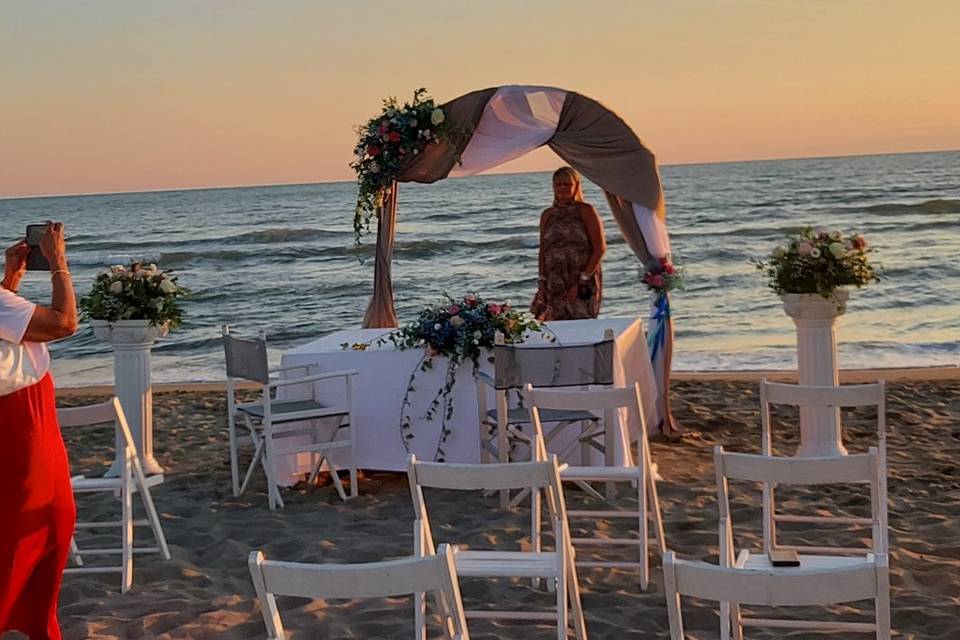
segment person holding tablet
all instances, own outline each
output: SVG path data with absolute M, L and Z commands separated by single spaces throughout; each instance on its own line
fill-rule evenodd
M 32 640 L 61 639 L 57 615 L 58 595 L 74 529 L 76 515 L 66 451 L 58 424 L 47 342 L 71 336 L 77 328 L 76 300 L 68 267 L 62 223 L 48 222 L 39 243 L 39 250 L 49 264 L 53 295 L 48 306 L 36 304 L 16 294 L 32 249 L 23 239 L 5 252 L 4 276 L 0 288 L 0 488 L 0 627 L 0 636 L 12 629 L 28 635 Z

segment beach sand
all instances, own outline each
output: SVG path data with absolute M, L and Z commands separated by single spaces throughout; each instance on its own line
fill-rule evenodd
M 285 491 L 286 510 L 268 511 L 262 474 L 256 475 L 252 491 L 238 499 L 230 494 L 224 394 L 208 391 L 155 394 L 155 450 L 168 475 L 154 493 L 173 556 L 170 562 L 151 555 L 137 556 L 134 589 L 120 595 L 118 575 L 65 577 L 59 609 L 65 638 L 264 638 L 265 632 L 247 568 L 248 552 L 262 548 L 268 558 L 312 562 L 372 561 L 409 554 L 412 548 L 412 508 L 404 475 L 369 473 L 361 478 L 360 497 L 343 504 L 331 486 L 301 486 Z M 888 440 L 893 627 L 901 639 L 960 639 L 960 379 L 894 382 L 888 385 Z M 653 442 L 653 454 L 663 477 L 659 489 L 668 543 L 681 557 L 717 561 L 717 509 L 711 448 L 718 443 L 730 450 L 754 452 L 760 447 L 759 405 L 755 381 L 686 380 L 674 383 L 676 417 L 690 433 L 680 444 Z M 584 607 L 591 639 L 667 638 L 668 634 L 660 562 L 654 561 L 652 588 L 640 593 L 635 572 L 581 570 Z M 294 638 L 410 638 L 413 632 L 412 606 L 407 599 L 322 602 L 280 598 L 285 621 Z M 528 512 L 500 512 L 495 499 L 469 493 L 431 492 L 427 497 L 439 540 L 478 546 L 524 538 Z M 533 590 L 526 581 L 512 584 L 470 580 L 462 585 L 466 605 L 551 604 L 553 596 Z M 864 514 L 868 504 L 862 490 L 814 489 L 782 493 L 782 505 L 814 504 L 818 509 L 836 505 L 838 514 Z M 95 468 L 111 456 L 112 434 L 103 431 L 67 434 L 74 473 Z M 734 519 L 739 545 L 759 546 L 759 490 L 734 484 Z M 553 626 L 476 621 L 470 626 L 473 638 L 555 638 Z M 686 632 L 697 639 L 719 637 L 714 604 L 684 600 Z M 872 410 L 844 412 L 846 440 L 851 451 L 860 451 L 877 441 Z M 777 448 L 786 453 L 796 442 L 795 414 L 777 411 Z M 81 517 L 107 515 L 116 503 L 107 497 L 79 497 Z M 753 630 L 750 638 L 824 638 L 814 633 Z M 797 536 L 804 540 L 866 540 L 865 531 Z M 60 398 L 63 407 L 94 402 L 99 397 L 73 392 Z M 873 611 L 870 602 L 830 608 L 841 616 Z M 570 508 L 584 500 L 580 491 L 567 491 Z M 140 544 L 152 544 L 147 528 L 138 530 Z M 617 536 L 615 526 L 603 520 L 603 535 Z M 819 616 L 821 610 L 792 610 Z

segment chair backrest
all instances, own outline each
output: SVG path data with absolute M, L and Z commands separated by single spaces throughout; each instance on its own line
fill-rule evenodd
M 780 573 L 746 570 L 713 565 L 703 562 L 677 559 L 673 551 L 667 551 L 663 556 L 664 581 L 668 606 L 683 595 L 719 602 L 736 602 L 742 604 L 761 606 L 804 606 L 825 605 L 874 598 L 878 592 L 878 570 L 883 571 L 888 565 L 887 554 L 877 554 L 873 563 L 860 563 L 828 569 L 799 567 Z
M 240 338 L 232 334 L 228 326 L 224 325 L 222 329 L 222 337 L 225 355 L 227 376 L 231 378 L 240 378 L 255 381 L 265 385 L 269 383 L 269 369 L 266 340 L 263 331 L 259 333 L 257 339 L 253 340 Z
M 621 409 L 633 415 L 643 434 L 638 445 L 643 448 L 640 459 L 645 459 L 648 446 L 646 438 L 646 426 L 639 384 L 635 382 L 632 386 L 597 389 L 542 389 L 528 383 L 524 388 L 524 395 L 528 404 L 537 444 L 536 454 L 540 460 L 546 460 L 545 434 L 539 410 L 548 409 L 575 411 L 581 410 L 601 413 L 606 424 L 620 424 L 621 420 L 629 417 L 621 415 Z
M 728 479 L 763 483 L 765 492 L 763 521 L 765 550 L 769 551 L 775 542 L 776 515 L 772 499 L 766 497 L 775 485 L 804 485 L 869 483 L 871 518 L 863 519 L 819 515 L 794 517 L 795 521 L 806 522 L 848 524 L 870 524 L 874 545 L 861 551 L 886 552 L 886 503 L 885 484 L 881 480 L 886 471 L 878 448 L 872 446 L 868 453 L 824 458 L 794 458 L 725 452 L 722 446 L 715 446 L 714 454 L 720 518 L 732 526 L 731 520 Z M 807 548 L 814 552 L 829 552 L 826 547 L 808 545 L 804 547 L 790 547 L 800 550 Z
M 452 550 L 446 545 L 440 545 L 435 555 L 359 564 L 315 564 L 266 560 L 261 551 L 250 552 L 249 567 L 270 637 L 279 639 L 285 637 L 275 599 L 276 595 L 335 599 L 388 597 L 426 592 L 436 594 L 441 616 L 449 636 L 458 640 L 469 640 Z
M 556 538 L 558 550 L 569 543 L 566 508 L 560 482 L 559 464 L 554 454 L 544 461 L 520 462 L 502 464 L 458 464 L 419 462 L 412 453 L 408 458 L 407 472 L 415 514 L 415 544 L 422 552 L 431 553 L 434 543 L 423 488 L 462 490 L 474 490 L 531 489 L 536 496 L 541 489 L 546 497 L 546 504 L 550 519 L 549 523 Z
M 778 383 L 768 382 L 764 377 L 760 383 L 761 416 L 762 426 L 762 453 L 772 456 L 772 437 L 770 415 L 770 404 L 781 404 L 807 408 L 831 408 L 873 406 L 877 407 L 877 417 L 878 445 L 881 450 L 881 455 L 885 455 L 886 437 L 885 381 L 867 384 L 832 386 L 815 386 Z
M 606 329 L 602 341 L 592 344 L 563 345 L 549 344 L 503 344 L 502 336 L 497 335 L 494 347 L 494 385 L 497 390 L 518 389 L 529 383 L 536 387 L 553 387 L 599 385 L 613 385 L 613 376 L 615 345 L 612 330 Z
M 114 397 L 106 401 L 91 405 L 57 409 L 58 422 L 61 428 L 87 427 L 101 424 L 104 428 L 116 429 L 129 452 L 136 456 L 137 448 L 133 438 L 121 404 L 118 398 Z

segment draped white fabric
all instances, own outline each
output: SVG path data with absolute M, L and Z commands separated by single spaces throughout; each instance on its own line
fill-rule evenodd
M 660 217 L 652 210 L 636 203 L 632 203 L 633 211 L 641 231 L 648 250 L 653 257 L 658 258 L 664 257 L 671 253 L 670 241 L 666 225 Z
M 450 175 L 455 176 L 473 175 L 517 158 L 547 143 L 556 131 L 567 92 L 554 88 L 530 86 L 505 86 L 498 89 L 486 105 L 476 130 L 461 156 L 462 166 L 455 166 Z

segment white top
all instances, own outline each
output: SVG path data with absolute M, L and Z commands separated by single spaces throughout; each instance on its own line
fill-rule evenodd
M 0 286 L 0 396 L 4 396 L 39 382 L 48 371 L 50 366 L 50 357 L 45 342 L 22 342 L 23 336 L 36 308 L 35 304 Z

